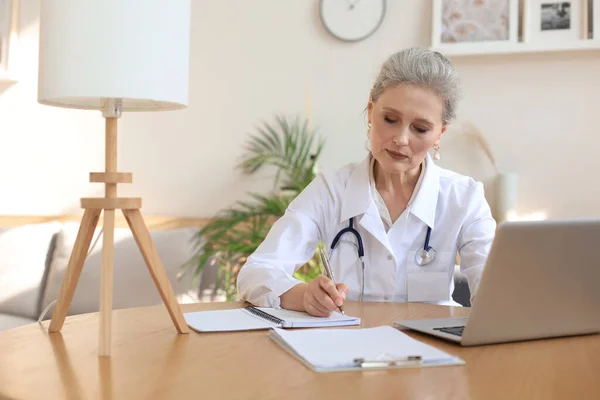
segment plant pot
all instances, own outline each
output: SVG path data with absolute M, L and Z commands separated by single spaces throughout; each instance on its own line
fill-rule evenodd
M 518 187 L 519 175 L 516 173 L 501 173 L 496 178 L 495 186 L 496 208 L 496 218 L 499 223 L 508 219 L 512 216 L 516 215 L 517 207 Z

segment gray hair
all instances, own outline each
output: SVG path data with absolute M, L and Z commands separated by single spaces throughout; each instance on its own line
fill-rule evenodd
M 443 123 L 447 123 L 456 117 L 457 102 L 460 98 L 459 77 L 449 60 L 438 52 L 420 48 L 410 48 L 391 55 L 382 66 L 371 92 L 371 100 L 375 102 L 387 87 L 405 84 L 411 84 L 430 89 L 444 101 Z

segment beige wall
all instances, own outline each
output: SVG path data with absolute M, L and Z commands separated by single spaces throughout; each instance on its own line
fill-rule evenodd
M 209 216 L 223 206 L 241 198 L 247 190 L 267 190 L 271 185 L 267 178 L 250 181 L 232 170 L 242 145 L 257 123 L 278 113 L 304 115 L 306 91 L 310 94 L 313 121 L 328 141 L 322 159 L 322 167 L 334 167 L 364 158 L 365 123 L 362 111 L 378 66 L 391 52 L 413 45 L 427 45 L 430 37 L 430 2 L 421 0 L 388 1 L 388 13 L 380 30 L 368 40 L 353 44 L 338 42 L 327 34 L 318 21 L 318 1 L 243 0 L 193 0 L 190 103 L 186 111 L 162 113 L 126 114 L 120 124 L 119 170 L 134 172 L 134 185 L 123 186 L 121 194 L 143 196 L 145 214 Z M 600 95 L 600 52 L 567 53 L 460 58 L 454 61 L 463 79 L 465 97 L 459 109 L 459 118 L 473 122 L 482 129 L 503 169 L 520 173 L 519 213 L 542 211 L 549 217 L 599 216 L 600 188 L 598 183 L 600 136 L 596 129 Z M 0 84 L 0 171 L 1 181 L 0 214 L 52 214 L 77 212 L 79 197 L 101 194 L 102 187 L 88 183 L 88 172 L 103 169 L 103 122 L 98 112 L 66 110 L 36 104 L 37 45 L 39 0 L 22 0 L 20 51 L 16 56 L 20 81 L 12 85 Z M 441 141 L 442 165 L 489 182 L 494 173 L 479 152 L 459 138 L 454 129 Z

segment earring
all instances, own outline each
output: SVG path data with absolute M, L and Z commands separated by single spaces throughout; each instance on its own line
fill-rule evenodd
M 433 157 L 434 160 L 439 161 L 441 158 L 439 151 L 439 145 L 434 145 L 433 147 L 435 151 Z

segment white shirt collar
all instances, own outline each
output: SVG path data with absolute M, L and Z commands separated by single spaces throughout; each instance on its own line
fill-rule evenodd
M 378 203 L 374 199 L 376 191 L 371 183 L 372 179 L 371 164 L 372 157 L 370 153 L 361 163 L 357 165 L 350 177 L 346 186 L 341 212 L 341 218 L 340 223 L 346 221 L 350 218 L 367 212 L 371 202 Z M 407 206 L 408 211 L 424 222 L 426 224 L 433 229 L 439 190 L 439 171 L 437 165 L 434 164 L 429 154 L 426 155 L 424 167 L 418 181 L 410 201 Z M 389 213 L 383 202 L 383 204 L 389 218 Z

